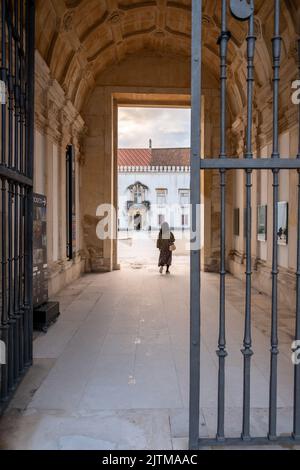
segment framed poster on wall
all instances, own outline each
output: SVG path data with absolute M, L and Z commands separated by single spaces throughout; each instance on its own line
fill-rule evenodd
M 243 211 L 243 235 L 246 240 L 247 237 L 247 208 L 244 208 Z M 250 219 L 252 222 L 252 206 L 250 209 Z
M 68 145 L 66 149 L 66 225 L 67 252 L 67 256 L 69 259 L 73 259 L 76 249 L 76 193 L 75 180 L 76 176 L 75 171 L 75 160 L 74 149 L 73 145 Z
M 288 243 L 288 202 L 278 202 L 277 211 L 278 209 L 278 215 L 277 236 L 277 240 L 279 245 L 287 245 Z
M 267 206 L 265 205 L 259 205 L 257 211 L 257 237 L 258 241 L 266 242 L 267 238 Z
M 47 202 L 46 196 L 40 194 L 34 193 L 33 198 L 33 306 L 36 307 L 48 301 L 47 256 L 47 224 L 46 220 Z
M 235 208 L 234 210 L 233 219 L 233 232 L 234 236 L 239 236 L 239 234 L 240 228 L 239 230 L 240 222 L 240 210 L 239 208 Z

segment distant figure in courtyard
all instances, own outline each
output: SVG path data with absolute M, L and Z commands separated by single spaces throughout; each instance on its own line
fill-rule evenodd
M 169 268 L 172 263 L 172 253 L 176 248 L 174 242 L 175 242 L 175 238 L 173 234 L 170 230 L 169 224 L 167 222 L 163 222 L 161 227 L 157 241 L 157 247 L 160 251 L 158 266 L 160 267 L 159 271 L 162 275 L 164 266 L 166 266 L 166 274 L 170 274 Z

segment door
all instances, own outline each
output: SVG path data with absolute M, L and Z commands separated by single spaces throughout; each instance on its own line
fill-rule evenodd
M 141 229 L 141 217 L 142 217 L 140 213 L 136 213 L 134 216 L 134 227 L 136 231 L 140 231 Z
M 255 83 L 255 73 L 254 61 L 256 40 L 254 22 L 255 0 L 222 0 L 216 4 L 220 7 L 221 20 L 220 35 L 218 39 L 220 67 L 220 153 L 209 159 L 201 159 L 201 91 L 202 43 L 202 0 L 192 0 L 192 111 L 191 180 L 192 232 L 196 234 L 191 246 L 190 319 L 190 391 L 189 444 L 191 449 L 213 445 L 265 444 L 277 442 L 295 443 L 300 441 L 300 364 L 297 360 L 294 366 L 294 379 L 293 428 L 288 436 L 277 436 L 277 368 L 279 351 L 278 332 L 278 249 L 277 233 L 278 229 L 279 175 L 280 171 L 288 169 L 298 171 L 299 187 L 294 189 L 298 192 L 298 209 L 296 290 L 297 300 L 295 316 L 295 341 L 300 340 L 300 132 L 297 158 L 281 158 L 279 147 L 279 88 L 281 49 L 280 25 L 281 21 L 280 0 L 273 0 L 272 14 L 274 18 L 274 33 L 271 48 L 273 59 L 273 152 L 265 159 L 254 158 L 252 144 L 253 104 L 253 95 Z M 268 435 L 259 438 L 250 434 L 251 414 L 251 363 L 253 352 L 251 330 L 251 294 L 252 272 L 251 247 L 251 227 L 252 181 L 253 171 L 264 170 L 272 171 L 273 191 L 272 269 L 270 274 L 272 287 L 272 295 L 270 343 L 271 349 L 264 352 L 270 356 L 269 399 L 269 410 Z M 200 210 L 200 171 L 214 170 L 219 172 L 220 190 L 220 276 L 219 299 L 219 338 L 216 346 L 218 362 L 218 397 L 215 406 L 217 413 L 215 435 L 205 439 L 199 438 L 199 414 L 201 405 L 200 386 L 201 376 L 200 372 L 201 310 L 200 235 L 201 231 L 197 221 L 197 214 Z M 226 292 L 226 178 L 228 170 L 245 170 L 246 222 L 245 226 L 246 264 L 245 280 L 244 335 L 241 339 L 243 364 L 243 395 L 242 426 L 238 437 L 227 439 L 225 432 L 225 409 L 226 361 L 230 361 L 226 348 L 226 310 L 225 306 Z M 248 26 L 247 43 L 247 76 L 245 80 L 245 88 L 247 92 L 247 122 L 245 130 L 245 144 L 244 159 L 234 158 L 227 155 L 226 142 L 226 128 L 227 92 L 227 72 L 228 46 L 231 36 L 228 28 L 229 21 L 246 21 Z M 300 40 L 298 43 L 300 61 Z
M 1 304 L 0 337 L 3 354 L 1 358 L 0 399 L 0 412 L 3 410 L 21 377 L 32 363 L 32 264 L 33 202 L 33 161 L 34 139 L 34 49 L 35 9 L 33 0 L 21 0 L 13 1 L 1 0 L 1 87 L 4 92 L 1 98 L 1 152 L 0 171 L 1 187 L 0 206 L 1 212 L 0 216 L 1 228 L 0 233 L 1 269 L 0 294 Z

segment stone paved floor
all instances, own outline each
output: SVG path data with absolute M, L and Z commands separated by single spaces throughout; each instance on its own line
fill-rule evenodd
M 22 383 L 0 423 L 0 449 L 187 449 L 188 365 L 189 327 L 188 318 L 189 292 L 188 259 L 179 251 L 175 257 L 171 276 L 159 275 L 155 262 L 156 254 L 144 259 L 134 243 L 123 242 L 123 261 L 121 270 L 113 273 L 87 275 L 76 281 L 57 296 L 61 304 L 62 315 L 46 334 L 38 335 L 34 342 L 34 364 Z M 215 436 L 217 386 L 217 358 L 215 353 L 218 335 L 218 276 L 206 273 L 203 277 L 201 417 L 200 422 L 201 436 Z M 227 338 L 228 356 L 226 370 L 226 432 L 228 436 L 239 436 L 241 428 L 242 382 L 242 356 L 240 351 L 243 337 L 243 287 L 240 281 L 227 277 Z M 265 435 L 267 431 L 268 384 L 269 364 L 269 340 L 268 336 L 270 315 L 268 297 L 253 292 L 253 347 L 255 354 L 252 361 L 252 413 L 251 430 L 254 435 Z M 280 336 L 278 416 L 278 433 L 291 432 L 292 423 L 292 387 L 293 369 L 290 357 L 291 333 L 293 328 L 292 313 L 280 310 L 280 315 L 284 315 L 284 324 L 280 323 Z M 139 239 L 137 245 L 144 246 Z

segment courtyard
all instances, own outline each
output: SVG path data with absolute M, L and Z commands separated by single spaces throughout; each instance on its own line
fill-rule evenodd
M 34 363 L 19 387 L 0 423 L 0 449 L 82 449 L 86 450 L 115 449 L 188 449 L 189 355 L 189 259 L 182 240 L 174 256 L 171 276 L 159 275 L 156 261 L 155 235 L 140 232 L 134 240 L 125 233 L 120 234 L 119 247 L 121 270 L 110 273 L 85 275 L 61 291 L 55 298 L 60 301 L 61 315 L 46 335 L 37 333 L 34 342 Z M 218 297 L 219 278 L 217 274 L 203 273 L 202 297 L 201 390 L 200 436 L 214 436 L 216 431 L 217 379 Z M 228 354 L 226 370 L 226 434 L 233 437 L 240 433 L 242 422 L 242 344 L 244 323 L 243 316 L 244 289 L 241 281 L 227 276 L 227 346 Z M 253 290 L 253 349 L 251 389 L 251 435 L 266 435 L 268 422 L 270 299 L 265 295 Z M 293 313 L 283 308 L 279 311 L 279 332 L 280 346 L 279 365 L 278 434 L 288 433 L 292 425 L 292 399 L 293 367 L 291 359 L 291 344 L 293 337 Z M 272 448 L 282 448 L 274 444 Z

